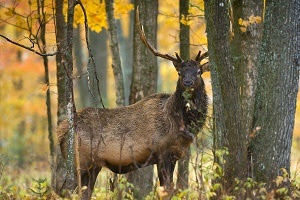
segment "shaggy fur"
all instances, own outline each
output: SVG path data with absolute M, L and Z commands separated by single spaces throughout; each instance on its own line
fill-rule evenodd
M 126 173 L 141 167 L 154 164 L 158 164 L 158 172 L 161 185 L 171 185 L 173 173 L 176 161 L 182 157 L 193 140 L 193 136 L 192 132 L 197 132 L 201 129 L 205 122 L 207 110 L 207 98 L 204 83 L 201 77 L 201 73 L 197 72 L 199 68 L 195 61 L 183 62 L 181 67 L 177 69 L 180 75 L 175 93 L 171 95 L 165 94 L 156 94 L 148 97 L 132 105 L 113 109 L 85 108 L 77 113 L 77 130 L 79 137 L 80 167 L 82 172 L 83 185 L 88 185 L 91 193 L 97 176 L 102 167 L 106 167 L 116 173 Z M 67 145 L 66 137 L 68 130 L 68 123 L 65 121 L 60 124 L 57 130 L 62 153 L 65 157 Z M 190 79 L 194 82 L 193 86 L 187 88 L 183 82 Z M 185 92 L 188 97 L 184 97 Z

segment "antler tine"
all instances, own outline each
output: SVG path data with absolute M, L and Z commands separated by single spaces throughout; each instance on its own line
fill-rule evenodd
M 201 55 L 201 51 L 199 51 L 195 59 L 195 61 L 200 62 L 205 58 L 208 57 L 208 52 L 205 52 L 205 53 Z
M 141 40 L 148 48 L 154 55 L 174 62 L 182 62 L 182 60 L 178 54 L 176 52 L 176 57 L 172 56 L 168 54 L 163 54 L 159 52 L 148 42 L 144 32 L 143 26 L 141 26 L 139 16 L 139 9 L 137 6 L 136 17 L 136 22 L 138 27 L 138 32 Z
M 208 53 L 208 51 L 206 52 L 200 56 L 199 61 L 201 61 L 205 58 L 209 56 Z
M 205 52 L 205 53 L 201 55 L 201 51 L 199 51 L 195 59 L 195 61 L 200 62 L 205 58 L 208 57 L 208 52 Z

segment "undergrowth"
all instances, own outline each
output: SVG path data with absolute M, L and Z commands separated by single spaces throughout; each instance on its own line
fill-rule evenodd
M 223 199 L 227 200 L 242 199 L 285 199 L 287 200 L 300 199 L 300 179 L 297 172 L 299 168 L 294 172 L 291 178 L 285 169 L 281 169 L 281 175 L 271 182 L 276 186 L 274 190 L 268 190 L 265 183 L 258 182 L 250 178 L 246 180 L 242 181 L 236 178 L 233 192 L 229 196 L 222 186 L 222 179 L 224 174 L 222 163 L 227 161 L 224 158 L 228 153 L 226 149 L 220 149 L 214 153 L 219 157 L 220 164 L 212 162 L 212 156 L 208 151 L 200 150 L 195 143 L 192 153 L 192 158 L 190 164 L 190 177 L 189 188 L 182 190 L 176 188 L 171 192 L 167 193 L 164 188 L 160 187 L 158 181 L 155 184 L 152 191 L 144 199 L 148 200 L 159 199 L 170 199 L 174 200 L 189 199 L 193 200 L 200 199 Z M 8 161 L 0 157 L 0 200 L 13 199 L 38 199 L 62 199 L 54 193 L 50 186 L 49 177 L 49 171 L 45 177 L 31 178 L 32 174 L 26 174 L 26 171 L 18 172 L 19 176 L 18 179 L 7 166 Z M 97 200 L 108 199 L 134 199 L 134 194 L 138 191 L 136 187 L 127 181 L 126 176 L 118 176 L 115 186 L 114 191 L 110 190 L 109 182 L 111 173 L 107 172 L 106 176 L 102 174 L 96 185 L 92 198 Z M 78 199 L 77 194 L 71 194 L 70 199 Z M 81 189 L 86 189 L 86 186 Z M 26 177 L 23 173 L 27 175 Z

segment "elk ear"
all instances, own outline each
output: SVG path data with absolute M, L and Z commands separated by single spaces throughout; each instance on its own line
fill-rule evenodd
M 202 74 L 206 72 L 210 71 L 209 63 L 207 61 L 207 63 L 200 65 L 201 72 Z

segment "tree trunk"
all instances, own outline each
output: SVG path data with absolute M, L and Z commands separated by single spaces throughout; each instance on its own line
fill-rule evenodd
M 261 43 L 262 29 L 262 21 L 258 21 L 247 26 L 245 33 L 240 29 L 244 27 L 239 23 L 240 18 L 244 21 L 250 21 L 251 17 L 258 17 L 262 20 L 263 14 L 264 0 L 244 0 L 242 1 L 233 1 L 232 5 L 233 17 L 233 31 L 234 35 L 231 41 L 231 47 L 233 60 L 235 68 L 235 74 L 240 91 L 240 96 L 242 112 L 242 116 L 241 120 L 243 125 L 243 132 L 250 136 L 252 131 L 253 117 L 254 108 L 255 92 L 257 82 L 257 70 L 259 51 Z
M 101 95 L 105 106 L 108 102 L 107 101 L 107 81 L 108 59 L 108 37 L 107 32 L 104 28 L 100 33 L 92 32 L 94 31 L 89 31 L 89 37 L 91 52 L 94 58 L 95 62 L 95 68 L 97 69 L 91 69 L 92 71 L 88 74 L 90 74 L 90 86 L 93 92 L 97 98 L 97 101 L 99 101 L 99 96 L 97 96 L 97 83 L 95 75 L 92 70 L 96 70 L 99 81 L 99 85 L 101 93 Z M 88 99 L 88 106 L 93 106 L 94 102 L 90 95 L 86 92 L 85 95 L 91 97 L 89 98 Z M 86 91 L 88 91 L 87 88 Z
M 157 60 L 147 48 L 140 40 L 137 29 L 135 21 L 134 25 L 133 58 L 133 72 L 132 77 L 131 90 L 129 99 L 129 103 L 132 104 L 140 100 L 146 96 L 149 96 L 157 91 L 157 77 L 158 73 Z M 158 4 L 158 0 L 135 0 L 135 13 L 137 6 L 139 6 L 140 14 L 140 19 L 141 23 L 144 27 L 145 34 L 149 42 L 156 48 L 157 44 L 157 24 Z M 139 193 L 136 194 L 136 198 L 141 199 L 147 195 L 152 189 L 153 185 L 153 166 L 148 166 L 150 167 L 143 168 L 129 174 L 128 177 L 129 181 L 135 185 L 139 189 Z
M 48 134 L 49 144 L 51 163 L 51 180 L 55 180 L 55 173 L 56 175 L 55 166 L 55 159 L 54 161 L 55 148 L 53 135 L 52 122 L 51 104 L 50 91 L 50 84 L 49 71 L 48 58 L 47 56 L 43 56 L 43 60 L 44 68 L 45 72 L 44 73 L 45 81 L 44 79 L 46 86 L 47 84 L 46 99 L 47 114 L 48 126 Z M 46 39 L 46 15 L 44 10 L 45 6 L 43 1 L 38 0 L 37 2 L 38 14 L 38 19 L 40 26 L 40 34 L 39 36 L 41 40 L 41 45 L 38 45 L 40 49 L 41 53 L 45 54 L 47 53 L 46 46 L 47 48 Z
M 124 34 L 121 24 L 121 20 L 117 20 L 117 30 L 118 38 L 120 46 L 120 54 L 122 63 L 122 67 L 124 79 L 124 87 L 125 101 L 125 105 L 128 105 L 129 103 L 130 86 L 132 77 L 132 73 L 133 55 L 133 11 L 130 12 L 129 21 L 129 30 L 128 37 L 125 37 Z
M 87 87 L 87 81 L 86 76 L 82 76 L 85 72 L 84 61 L 85 61 L 81 36 L 80 31 L 81 33 L 81 27 L 79 23 L 77 26 L 78 27 L 74 29 L 74 37 L 73 42 L 74 46 L 73 50 L 77 72 L 77 75 L 80 76 L 77 80 L 78 81 L 77 84 L 79 94 L 80 104 L 79 103 L 80 106 L 79 107 L 77 103 L 77 108 L 82 108 L 87 107 L 87 105 L 88 97 L 86 93 Z
M 178 161 L 178 168 L 177 187 L 180 189 L 184 189 L 188 188 L 189 168 L 190 153 L 191 155 L 190 148 L 189 148 L 186 153 L 186 154 L 183 158 Z M 189 60 L 190 58 L 190 45 L 189 47 L 190 41 L 190 33 L 189 26 L 184 24 L 180 23 L 180 30 L 179 34 L 180 42 L 180 55 L 183 60 Z M 179 7 L 180 11 L 179 20 L 180 22 L 181 17 L 187 18 L 188 14 L 189 6 L 189 0 L 180 0 L 179 3 Z
M 58 95 L 57 99 L 58 103 L 57 116 L 57 126 L 65 119 L 65 81 L 66 77 L 65 76 L 65 72 L 63 66 L 62 53 L 64 52 L 65 48 L 66 29 L 66 25 L 64 20 L 63 9 L 63 0 L 55 0 L 55 9 L 56 31 L 56 38 L 57 50 L 58 52 L 56 56 L 56 71 L 57 85 Z M 61 153 L 59 145 L 55 145 L 55 169 L 56 173 L 51 182 L 52 186 L 56 193 L 62 195 L 62 190 L 64 186 L 66 178 L 66 168 L 64 160 Z
M 65 89 L 66 89 L 65 93 L 66 99 L 66 114 L 68 123 L 67 144 L 67 153 L 66 158 L 67 174 L 66 185 L 68 190 L 74 190 L 76 186 L 75 171 L 75 153 L 74 149 L 75 145 L 75 141 L 76 119 L 76 112 L 74 100 L 73 87 L 73 58 L 72 54 L 73 40 L 73 28 L 74 12 L 74 8 L 76 4 L 76 0 L 68 0 L 67 26 L 66 48 L 63 54 L 63 58 L 64 60 L 63 65 L 67 75 Z M 78 189 L 81 190 L 81 188 Z
M 114 74 L 116 91 L 116 96 L 117 98 L 116 102 L 117 106 L 124 106 L 125 104 L 124 85 L 122 69 L 120 56 L 119 49 L 117 33 L 116 24 L 114 16 L 114 13 L 113 0 L 105 0 L 106 12 L 107 19 L 108 25 L 108 29 L 110 41 L 110 46 L 112 54 L 112 58 L 113 60 L 112 65 Z
M 290 163 L 291 147 L 297 96 L 299 80 L 300 58 L 299 54 L 300 50 L 300 6 L 299 1 L 295 0 L 286 1 L 282 0 L 271 0 L 266 2 L 266 10 L 263 35 L 258 70 L 258 83 L 255 103 L 254 126 L 257 130 L 256 134 L 252 136 L 251 149 L 253 160 L 253 168 L 254 178 L 258 181 L 262 181 L 267 182 L 271 188 L 272 181 L 280 174 L 280 168 L 285 168 L 289 174 L 290 170 Z
M 207 22 L 207 27 L 208 43 L 210 62 L 211 76 L 213 89 L 215 126 L 216 142 L 215 144 L 217 149 L 225 145 L 229 152 L 226 164 L 224 167 L 224 186 L 225 190 L 229 191 L 233 189 L 234 182 L 234 178 L 245 179 L 247 172 L 247 159 L 246 136 L 240 119 L 242 115 L 240 103 L 240 96 L 238 88 L 238 84 L 235 75 L 235 69 L 229 42 L 231 35 L 230 31 L 229 6 L 227 1 L 221 0 L 210 1 L 206 0 L 205 3 L 205 14 Z

